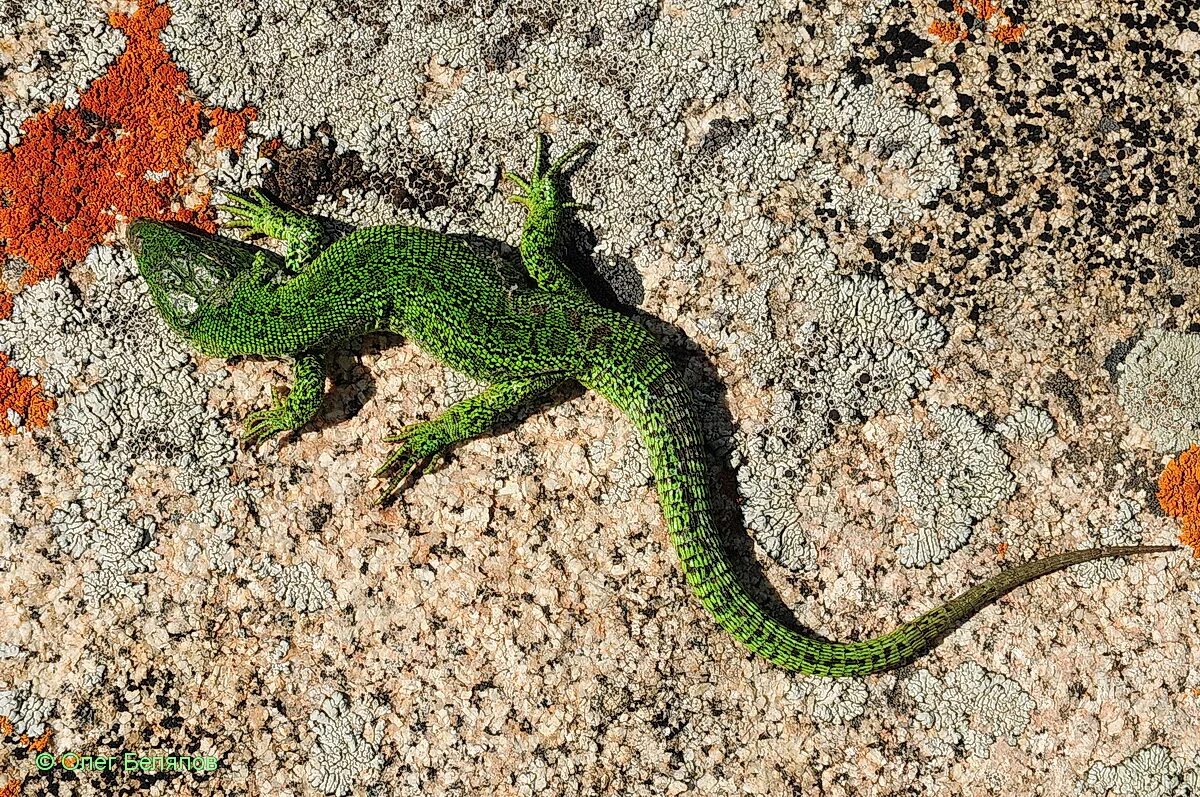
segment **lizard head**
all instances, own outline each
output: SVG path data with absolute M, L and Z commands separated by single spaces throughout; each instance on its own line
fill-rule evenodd
M 186 225 L 150 219 L 136 219 L 128 225 L 126 239 L 142 276 L 146 281 L 155 304 L 170 327 L 204 351 L 204 319 L 214 312 L 220 312 L 228 305 L 236 287 L 237 276 L 251 271 L 257 250 L 232 240 L 212 235 Z

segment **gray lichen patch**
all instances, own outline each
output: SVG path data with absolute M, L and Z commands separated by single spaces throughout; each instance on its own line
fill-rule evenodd
M 41 736 L 46 729 L 48 721 L 54 712 L 55 700 L 38 696 L 33 683 L 26 683 L 14 688 L 0 689 L 0 717 L 6 718 L 12 726 L 12 732 L 18 736 L 24 735 L 32 739 Z
M 592 4 L 569 0 L 552 8 L 521 2 L 431 14 L 420 6 L 357 6 L 356 22 L 343 24 L 345 4 L 328 0 L 309 5 L 301 16 L 277 4 L 216 9 L 190 0 L 178 0 L 162 40 L 208 100 L 234 108 L 250 103 L 259 111 L 251 130 L 299 149 L 326 121 L 339 153 L 356 152 L 368 170 L 386 170 L 397 184 L 439 171 L 456 178 L 424 212 L 424 222 L 440 229 L 515 239 L 521 219 L 497 188 L 502 169 L 527 169 L 533 129 L 541 127 L 561 136 L 562 146 L 586 137 L 602 145 L 588 158 L 588 178 L 576 188 L 590 196 L 608 197 L 587 214 L 600 242 L 595 253 L 600 260 L 628 262 L 640 272 L 667 254 L 677 273 L 695 281 L 705 267 L 707 250 L 738 261 L 757 259 L 787 231 L 761 213 L 760 202 L 811 162 L 812 146 L 793 133 L 783 63 L 759 48 L 760 27 L 778 10 L 769 3 L 743 3 L 735 9 L 688 2 L 675 13 L 612 2 Z M 359 224 L 382 220 L 379 190 L 331 187 L 331 192 L 349 200 L 338 216 Z M 618 285 L 623 298 L 636 298 L 632 286 Z M 365 74 L 398 76 L 382 85 Z M 238 42 L 236 47 L 213 46 L 211 42 Z M 279 40 L 293 43 L 281 52 Z
M 1119 401 L 1133 423 L 1147 432 L 1159 452 L 1168 453 L 1184 449 L 1200 440 L 1200 336 L 1152 328 L 1141 338 L 1118 368 Z
M 917 704 L 916 722 L 936 732 L 924 742 L 933 755 L 951 757 L 960 749 L 975 757 L 988 758 L 993 744 L 1002 738 L 1014 746 L 1029 723 L 1034 702 L 1030 694 L 1015 681 L 1003 674 L 986 670 L 976 662 L 966 661 L 940 679 L 926 669 L 920 669 L 906 683 L 906 692 Z
M 1135 545 L 1141 543 L 1142 529 L 1137 516 L 1142 508 L 1137 502 L 1124 498 L 1118 504 L 1113 522 L 1100 530 L 1098 543 L 1103 546 L 1118 545 Z M 1076 565 L 1069 569 L 1075 582 L 1081 587 L 1088 588 L 1093 587 L 1104 581 L 1116 580 L 1124 574 L 1129 564 L 1129 559 L 1122 557 L 1101 559 Z
M 874 277 L 838 275 L 834 257 L 820 239 L 802 240 L 794 254 L 770 259 L 751 290 L 739 296 L 723 295 L 714 317 L 700 325 L 734 361 L 747 363 L 751 383 L 764 391 L 770 414 L 760 423 L 742 423 L 737 436 L 738 477 L 747 524 L 767 551 L 794 569 L 811 569 L 816 558 L 803 533 L 797 502 L 812 454 L 830 444 L 836 427 L 907 409 L 908 403 L 931 380 L 927 362 L 946 340 L 944 327 L 904 295 Z
M 333 600 L 333 593 L 330 584 L 318 574 L 310 562 L 300 562 L 289 565 L 282 565 L 271 557 L 267 557 L 255 567 L 256 574 L 271 582 L 272 590 L 278 600 L 285 606 L 303 613 L 316 612 L 329 606 Z
M 46 394 L 62 397 L 67 391 L 71 382 L 82 375 L 90 343 L 84 331 L 86 321 L 65 277 L 61 274 L 54 279 L 40 282 L 21 292 L 14 304 L 10 317 L 0 320 L 0 349 L 8 355 L 10 364 L 23 374 L 37 374 Z
M 1056 428 L 1053 419 L 1045 409 L 1032 405 L 1024 404 L 996 426 L 996 430 L 1007 440 L 1027 445 L 1037 445 L 1052 437 Z
M 986 431 L 977 419 L 964 408 L 931 406 L 928 411 L 928 429 L 922 424 L 913 424 L 896 453 L 894 464 L 896 488 L 900 502 L 917 527 L 917 533 L 897 549 L 901 563 L 910 568 L 942 561 L 969 539 L 973 525 L 988 515 L 1015 491 L 1015 483 L 1009 470 L 1009 457 L 1000 447 L 995 435 Z
M 829 208 L 841 213 L 873 235 L 895 223 L 912 221 L 922 215 L 922 206 L 934 200 L 941 191 L 957 186 L 959 173 L 954 150 L 943 141 L 943 134 L 928 116 L 906 107 L 897 94 L 876 84 L 856 85 L 849 77 L 812 87 L 800 116 L 818 138 L 829 132 L 825 155 L 810 172 L 810 177 L 830 193 Z
M 11 148 L 19 142 L 21 124 L 54 103 L 70 109 L 78 104 L 82 90 L 103 72 L 125 45 L 125 36 L 107 23 L 105 10 L 100 4 L 78 0 L 30 0 L 22 2 L 0 4 L 0 147 Z
M 1096 762 L 1091 765 L 1082 779 L 1084 788 L 1097 795 L 1120 795 L 1130 797 L 1173 797 L 1195 793 L 1200 787 L 1200 762 L 1192 762 L 1189 766 L 1168 748 L 1160 744 L 1154 744 L 1141 749 L 1114 765 Z
M 229 466 L 235 447 L 213 410 L 206 408 L 208 390 L 223 379 L 223 371 L 198 374 L 185 350 L 160 319 L 127 253 L 95 246 L 83 265 L 94 281 L 84 296 L 78 296 L 63 278 L 33 286 L 16 297 L 11 318 L 0 322 L 0 345 L 20 371 L 41 376 L 49 392 L 61 398 L 54 427 L 74 456 L 81 478 L 76 496 L 59 504 L 50 517 L 50 527 L 60 549 L 71 558 L 90 560 L 96 567 L 84 570 L 84 596 L 94 605 L 118 597 L 141 599 L 146 587 L 130 578 L 151 571 L 157 558 L 154 549 L 158 524 L 132 500 L 133 476 L 137 468 L 168 469 L 180 489 L 195 497 L 189 519 L 211 528 L 230 520 L 233 501 L 250 497 L 247 491 L 231 484 Z
M 822 723 L 843 725 L 863 715 L 870 693 L 866 682 L 858 679 L 827 679 L 808 677 L 795 677 L 787 696 L 791 700 L 803 701 L 806 712 Z
M 371 742 L 365 735 L 367 720 L 362 706 L 352 707 L 346 694 L 335 693 L 310 715 L 309 728 L 316 738 L 306 765 L 309 785 L 330 797 L 342 797 L 352 793 L 364 783 L 370 782 L 370 774 L 378 772 L 383 762 L 379 749 L 379 727 L 374 728 Z
M 603 474 L 606 483 L 599 497 L 602 503 L 610 505 L 624 503 L 633 499 L 639 490 L 643 490 L 653 483 L 653 476 L 648 456 L 641 441 L 631 436 L 616 452 L 610 438 L 606 436 L 588 445 L 587 452 L 589 463 L 596 467 L 599 476 Z M 608 470 L 603 472 L 606 463 L 610 464 Z

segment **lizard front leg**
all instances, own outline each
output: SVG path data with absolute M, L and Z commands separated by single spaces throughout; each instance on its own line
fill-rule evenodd
M 274 202 L 257 188 L 250 188 L 251 197 L 227 193 L 229 202 L 215 206 L 233 218 L 222 226 L 233 228 L 239 227 L 283 241 L 287 244 L 285 267 L 294 274 L 298 274 L 319 253 L 322 234 L 322 228 L 314 217 L 286 208 Z
M 373 475 L 378 477 L 391 473 L 390 479 L 376 502 L 381 505 L 400 492 L 406 481 L 434 471 L 445 461 L 448 450 L 458 443 L 477 436 L 495 425 L 509 413 L 546 394 L 568 377 L 556 372 L 494 383 L 477 395 L 456 402 L 434 419 L 408 425 L 394 436 L 384 437 L 385 442 L 400 443 Z
M 272 388 L 273 402 L 270 408 L 253 412 L 246 417 L 243 434 L 243 445 L 249 447 L 277 433 L 298 429 L 314 417 L 322 401 L 325 384 L 325 352 L 309 352 L 297 356 L 293 363 L 293 380 L 290 392 L 283 398 L 277 388 Z

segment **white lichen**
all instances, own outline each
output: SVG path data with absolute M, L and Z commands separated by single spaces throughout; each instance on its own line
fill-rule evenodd
M 790 394 L 778 394 L 771 414 L 759 433 L 753 435 L 740 433 L 736 436 L 740 465 L 737 475 L 744 522 L 764 551 L 781 564 L 797 572 L 815 572 L 816 552 L 804 530 L 803 515 L 798 505 L 805 469 L 805 457 L 814 441 L 804 436 L 813 428 L 804 422 L 804 414 L 797 411 L 795 399 Z
M 377 727 L 374 742 L 368 741 L 364 734 L 366 719 L 357 711 L 352 709 L 346 696 L 337 692 L 310 715 L 309 726 L 316 738 L 306 766 L 308 781 L 314 788 L 331 797 L 342 797 L 351 793 L 357 784 L 369 782 L 368 774 L 377 773 L 382 765 L 382 757 L 379 752 Z
M 721 296 L 715 316 L 701 324 L 701 330 L 713 335 L 732 360 L 748 363 L 750 381 L 768 395 L 771 411 L 764 424 L 743 424 L 737 435 L 738 476 L 747 524 L 765 550 L 795 569 L 810 569 L 814 563 L 813 551 L 803 534 L 797 503 L 811 454 L 828 444 L 836 425 L 862 422 L 880 413 L 906 411 L 910 399 L 931 381 L 927 362 L 945 341 L 945 328 L 906 297 L 873 277 L 837 275 L 835 258 L 818 238 L 800 241 L 794 254 L 769 260 L 761 270 L 756 286 L 741 296 Z
M 917 526 L 917 532 L 897 549 L 901 563 L 909 567 L 921 566 L 942 561 L 969 539 L 974 524 L 988 515 L 1015 491 L 1015 483 L 1008 468 L 1009 458 L 1000 447 L 994 435 L 986 431 L 976 418 L 963 408 L 931 406 L 928 411 L 928 424 L 913 424 L 899 446 L 893 466 L 897 494 L 903 508 Z
M 1132 422 L 1147 432 L 1159 452 L 1166 453 L 1184 449 L 1200 441 L 1200 336 L 1151 328 L 1132 349 L 1118 368 L 1118 399 Z
M 875 83 L 857 86 L 847 77 L 813 87 L 797 117 L 806 121 L 814 136 L 829 130 L 835 134 L 841 161 L 817 163 L 810 177 L 829 191 L 831 198 L 827 206 L 847 216 L 869 234 L 877 234 L 896 222 L 913 221 L 921 215 L 923 206 L 933 201 L 941 191 L 957 186 L 959 175 L 954 149 L 943 141 L 942 131 L 925 115 L 906 106 L 895 93 Z
M 11 365 L 23 374 L 37 374 L 43 390 L 51 396 L 62 396 L 69 390 L 72 380 L 79 378 L 88 359 L 90 345 L 86 335 L 87 324 L 80 305 L 72 293 L 65 275 L 60 273 L 56 278 L 37 283 L 18 293 L 9 319 L 0 319 L 0 347 L 8 356 Z
M 1098 543 L 1103 546 L 1118 545 L 1135 545 L 1141 543 L 1142 529 L 1137 517 L 1142 507 L 1136 502 L 1124 498 L 1118 504 L 1113 524 L 1100 529 Z M 1121 578 L 1129 564 L 1127 557 L 1110 557 L 1080 564 L 1068 569 L 1077 586 L 1088 588 L 1093 587 L 1105 580 L 1115 580 Z
M 1090 766 L 1083 779 L 1083 786 L 1097 795 L 1126 795 L 1130 797 L 1182 797 L 1196 793 L 1200 788 L 1200 763 L 1193 763 L 1189 768 L 1166 747 L 1156 744 L 1145 747 L 1114 765 L 1107 765 L 1096 761 Z
M 608 504 L 624 503 L 632 500 L 636 492 L 652 483 L 653 475 L 648 457 L 640 441 L 633 439 L 626 442 L 615 454 L 615 464 L 613 464 L 614 447 L 607 437 L 591 442 L 587 449 L 589 462 L 598 467 L 594 470 L 605 482 L 599 497 L 601 503 Z
M 64 277 L 34 285 L 16 295 L 11 318 L 0 322 L 0 346 L 20 372 L 38 376 L 60 405 L 53 422 L 61 439 L 72 452 L 81 475 L 77 496 L 58 505 L 49 522 L 59 548 L 70 558 L 87 557 L 97 566 L 84 572 L 85 595 L 92 605 L 120 597 L 138 599 L 145 587 L 129 578 L 153 569 L 156 523 L 130 501 L 130 485 L 138 468 L 171 474 L 177 488 L 194 499 L 188 519 L 212 529 L 231 520 L 232 502 L 250 497 L 249 491 L 231 484 L 228 465 L 235 455 L 235 443 L 207 404 L 207 393 L 226 373 L 197 374 L 182 342 L 164 325 L 126 251 L 97 246 L 90 251 L 83 266 L 96 277 L 86 296 L 79 298 Z
M 54 709 L 55 701 L 35 694 L 32 684 L 26 684 L 14 688 L 0 689 L 0 717 L 6 718 L 13 725 L 13 732 L 18 735 L 24 735 L 32 739 L 41 736 L 46 729 L 48 720 Z
M 294 147 L 319 136 L 308 120 L 327 120 L 341 154 L 353 149 L 370 165 L 422 195 L 420 165 L 432 162 L 452 178 L 440 206 L 423 208 L 424 223 L 453 232 L 469 232 L 514 242 L 522 220 L 498 188 L 501 167 L 528 170 L 534 128 L 540 119 L 557 134 L 558 148 L 587 137 L 602 144 L 587 161 L 587 180 L 576 189 L 606 199 L 588 213 L 588 222 L 607 247 L 603 257 L 628 262 L 637 270 L 668 255 L 680 274 L 697 274 L 705 262 L 705 244 L 735 260 L 759 259 L 787 230 L 762 214 L 761 200 L 809 167 L 812 145 L 794 131 L 786 101 L 786 70 L 760 42 L 760 27 L 778 11 L 768 2 L 739 3 L 737 9 L 689 0 L 665 12 L 650 5 L 630 29 L 630 8 L 622 2 L 503 3 L 484 7 L 455 3 L 435 14 L 420 4 L 357 8 L 350 18 L 338 0 L 316 0 L 300 15 L 280 0 L 244 7 L 216 7 L 193 0 L 177 0 L 162 40 L 204 96 L 227 107 L 256 106 L 255 132 Z M 371 186 L 345 190 L 338 216 L 358 224 L 391 219 Z M 633 297 L 632 285 L 619 285 L 623 298 Z M 394 75 L 384 86 L 369 75 Z
M 1023 405 L 996 426 L 996 431 L 1009 441 L 1028 445 L 1036 445 L 1050 438 L 1054 434 L 1055 426 L 1053 419 L 1045 409 L 1031 405 Z
M 938 756 L 953 756 L 957 750 L 982 758 L 989 758 L 991 746 L 1000 738 L 1015 746 L 1020 735 L 1029 724 L 1033 703 L 1031 696 L 1015 681 L 1001 674 L 986 670 L 975 662 L 966 661 L 940 680 L 927 669 L 918 670 L 906 684 L 906 692 L 917 704 L 916 722 L 936 732 L 925 743 L 931 753 Z
M 803 713 L 821 724 L 845 724 L 863 715 L 869 695 L 866 683 L 858 679 L 835 679 L 804 677 L 796 677 L 789 687 L 788 699 L 803 702 Z
M 325 608 L 333 602 L 333 592 L 330 583 L 320 576 L 308 561 L 285 566 L 267 556 L 255 566 L 255 571 L 260 577 L 271 581 L 273 594 L 283 605 L 303 613 L 314 612 Z

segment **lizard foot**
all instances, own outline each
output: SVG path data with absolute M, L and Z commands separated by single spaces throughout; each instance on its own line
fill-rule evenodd
M 386 503 L 419 477 L 434 472 L 448 461 L 447 451 L 451 443 L 446 437 L 441 426 L 435 421 L 423 421 L 406 426 L 397 434 L 383 438 L 385 442 L 399 443 L 386 460 L 372 475 L 378 477 L 391 473 L 390 479 L 377 500 L 376 506 Z
M 255 233 L 266 234 L 266 228 L 272 218 L 279 213 L 280 208 L 259 189 L 250 188 L 251 197 L 225 192 L 229 202 L 217 204 L 214 206 L 233 218 L 221 225 L 227 228 L 246 228 Z
M 244 424 L 242 439 L 243 448 L 249 448 L 253 447 L 262 441 L 278 433 L 290 431 L 297 427 L 292 414 L 286 407 L 284 403 L 285 399 L 277 387 L 272 387 L 273 402 L 271 408 L 255 411 L 247 415 Z
M 588 141 L 580 142 L 556 159 L 547 168 L 544 156 L 544 137 L 539 134 L 536 139 L 536 147 L 531 177 L 527 180 L 513 172 L 506 172 L 505 177 L 517 185 L 522 193 L 511 195 L 510 200 L 524 205 L 531 210 L 565 208 L 592 209 L 591 205 L 574 202 L 560 202 L 558 195 L 558 188 L 555 178 L 574 161 L 582 151 L 593 144 Z

